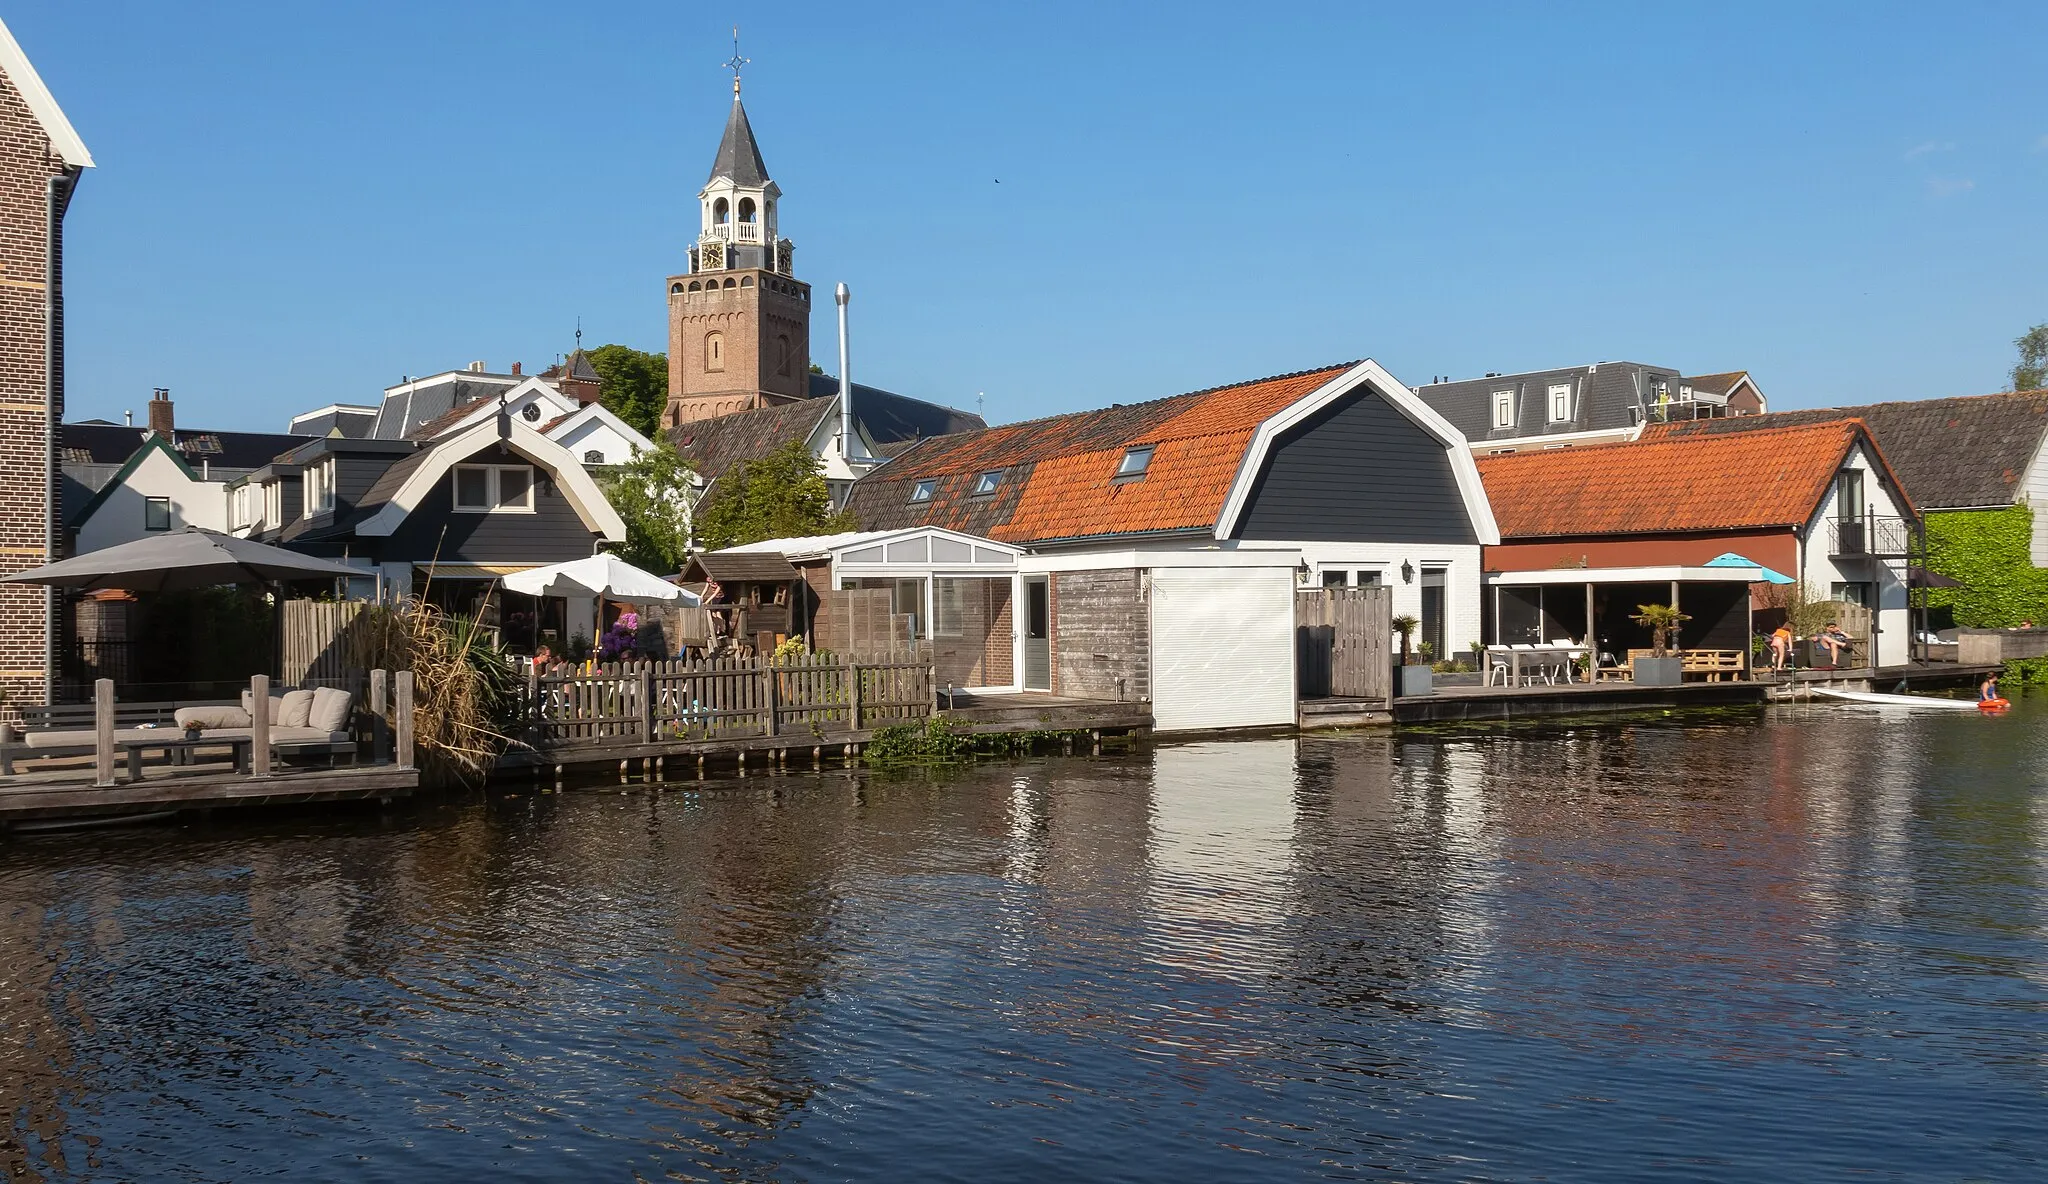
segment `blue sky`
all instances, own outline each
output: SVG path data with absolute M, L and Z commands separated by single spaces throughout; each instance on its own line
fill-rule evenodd
M 2017 335 L 2048 312 L 2048 5 L 879 5 L 785 2 L 742 24 L 747 101 L 805 280 L 854 289 L 854 372 L 860 380 L 1009 419 L 1161 395 L 1368 355 L 1408 381 L 1628 358 L 1700 372 L 1748 368 L 1779 407 L 2002 390 Z M 678 270 L 728 102 L 729 10 L 696 2 L 264 4 L 12 0 L 5 17 L 97 158 L 69 217 L 70 418 L 115 417 L 169 385 L 186 425 L 280 430 L 291 413 L 477 359 L 536 368 L 583 340 L 665 348 L 664 276 Z M 827 317 L 814 327 L 814 356 L 835 351 Z

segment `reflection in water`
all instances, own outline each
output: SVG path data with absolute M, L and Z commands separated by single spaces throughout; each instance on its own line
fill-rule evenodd
M 1149 757 L 1014 761 L 929 780 L 826 773 L 732 779 L 649 792 L 512 795 L 382 819 L 338 814 L 12 841 L 0 853 L 0 1170 L 22 1179 L 843 1178 L 1399 1178 L 1506 1179 L 2039 1177 L 2048 1002 L 2048 837 L 2042 709 L 1997 720 L 1796 707 L 1740 717 L 1159 746 Z

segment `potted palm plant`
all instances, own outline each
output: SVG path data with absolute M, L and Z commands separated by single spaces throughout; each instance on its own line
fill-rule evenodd
M 1680 625 L 1691 618 L 1671 605 L 1650 604 L 1638 606 L 1638 612 L 1631 617 L 1634 622 L 1650 630 L 1652 634 L 1652 657 L 1634 659 L 1632 679 L 1638 685 L 1675 686 L 1681 684 L 1683 659 L 1676 652 L 1672 643 Z
M 1432 694 L 1433 690 L 1432 670 L 1426 659 L 1420 663 L 1415 662 L 1412 655 L 1412 637 L 1420 622 L 1413 616 L 1403 615 L 1392 618 L 1390 624 L 1400 639 L 1400 662 L 1396 694 L 1402 696 Z

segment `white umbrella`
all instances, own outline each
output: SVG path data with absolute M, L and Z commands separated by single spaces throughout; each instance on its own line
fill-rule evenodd
M 694 594 L 608 554 L 599 555 L 506 575 L 501 582 L 507 590 L 535 597 L 601 597 L 611 601 L 636 604 L 679 603 L 692 608 L 701 602 Z

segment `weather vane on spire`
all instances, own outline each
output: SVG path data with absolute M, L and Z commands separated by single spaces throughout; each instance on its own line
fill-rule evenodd
M 723 65 L 734 73 L 733 89 L 736 96 L 741 92 L 740 75 L 744 66 L 750 63 L 750 59 L 742 56 L 739 51 L 739 37 L 736 25 L 733 29 L 734 52 L 731 59 Z

